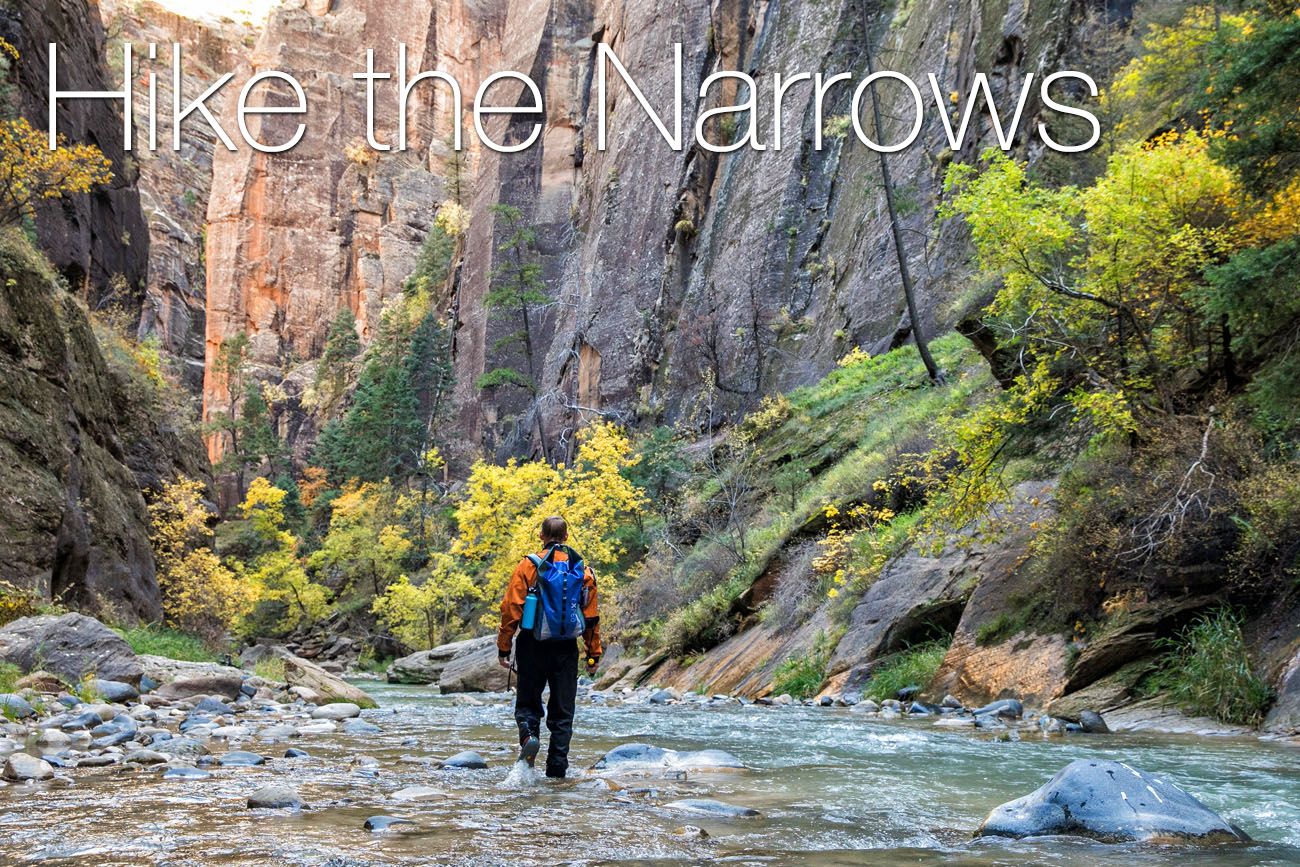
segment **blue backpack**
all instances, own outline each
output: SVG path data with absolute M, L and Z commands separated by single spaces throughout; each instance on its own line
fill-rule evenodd
M 537 597 L 537 614 L 532 625 L 533 635 L 538 640 L 574 640 L 585 630 L 585 619 L 582 612 L 586 604 L 585 567 L 580 555 L 566 546 L 552 545 L 544 558 L 531 554 L 527 557 L 536 569 L 537 578 L 528 593 Z M 563 549 L 568 556 L 568 560 L 556 561 L 554 557 L 556 549 Z

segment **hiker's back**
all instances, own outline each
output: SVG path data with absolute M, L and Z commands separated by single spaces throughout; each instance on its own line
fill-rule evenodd
M 561 640 L 575 640 L 583 634 L 586 624 L 583 611 L 587 604 L 586 568 L 580 556 L 566 545 L 552 545 L 544 554 L 527 556 L 536 571 L 536 577 L 530 592 L 536 599 L 534 623 L 522 623 L 524 630 L 531 629 L 533 637 L 540 641 Z

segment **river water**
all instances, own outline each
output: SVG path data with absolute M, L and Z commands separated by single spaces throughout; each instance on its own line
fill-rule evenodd
M 749 770 L 692 774 L 683 779 L 618 777 L 618 791 L 592 785 L 593 772 L 557 784 L 511 773 L 513 725 L 508 703 L 463 706 L 420 688 L 363 683 L 382 705 L 364 716 L 384 729 L 381 735 L 315 735 L 294 739 L 312 758 L 238 769 L 213 769 L 211 779 L 163 781 L 159 768 L 70 771 L 72 782 L 0 788 L 0 864 L 191 865 L 396 865 L 547 864 L 691 865 L 707 862 L 742 865 L 1126 865 L 1165 864 L 1300 865 L 1300 749 L 1256 741 L 1145 735 L 1077 736 L 1047 740 L 1027 733 L 1019 742 L 1001 742 L 972 731 L 936 728 L 928 721 L 881 722 L 843 709 L 579 704 L 574 766 L 586 769 L 610 747 L 635 740 L 681 750 L 719 747 L 741 757 Z M 1083 757 L 1114 758 L 1165 775 L 1251 834 L 1255 844 L 1207 847 L 1111 846 L 1075 840 L 1031 841 L 971 840 L 971 832 L 995 805 L 1033 790 L 1071 760 Z M 758 809 L 758 818 L 717 820 L 675 813 L 662 805 L 682 797 L 707 797 Z M 249 793 L 270 782 L 296 786 L 309 808 L 295 813 L 249 811 L 244 804 Z M 432 761 L 465 749 L 479 750 L 490 762 L 488 771 L 435 770 Z M 389 796 L 409 785 L 433 786 L 443 794 L 431 800 L 397 804 Z M 376 834 L 363 830 L 365 819 L 378 813 L 408 818 L 416 823 Z M 253 739 L 236 747 L 279 757 L 287 745 Z M 705 828 L 708 839 L 678 834 L 685 824 Z M 375 769 L 354 760 L 363 755 L 379 760 Z

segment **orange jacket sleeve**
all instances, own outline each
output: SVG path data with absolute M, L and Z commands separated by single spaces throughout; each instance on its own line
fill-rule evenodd
M 501 616 L 497 639 L 497 644 L 499 656 L 507 656 L 511 653 L 512 641 L 521 621 L 523 607 L 530 582 L 536 573 L 530 561 L 524 558 L 516 568 L 508 582 L 501 606 Z
M 586 570 L 585 585 L 587 592 L 587 603 L 583 611 L 583 615 L 586 625 L 583 635 L 583 641 L 587 656 L 599 659 L 603 652 L 599 624 L 599 613 L 597 595 L 597 587 L 594 573 L 588 566 Z

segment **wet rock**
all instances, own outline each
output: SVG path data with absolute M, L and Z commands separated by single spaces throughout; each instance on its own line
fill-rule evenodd
M 942 707 L 952 709 L 961 709 L 963 706 L 961 702 L 957 698 L 950 694 L 944 696 L 942 703 Z
M 163 779 L 172 780 L 201 780 L 211 778 L 211 772 L 194 767 L 181 766 L 167 768 L 162 775 Z
M 89 755 L 78 758 L 77 762 L 77 766 L 91 768 L 104 767 L 117 764 L 120 760 L 120 756 L 110 753 L 102 753 L 104 754 Z
M 217 760 L 222 767 L 250 767 L 265 764 L 266 758 L 258 754 L 246 751 L 233 751 L 220 756 Z
M 3 770 L 0 774 L 5 780 L 17 782 L 26 781 L 41 781 L 49 779 L 54 775 L 53 767 L 41 758 L 20 752 L 10 755 L 4 762 Z
M 835 700 L 829 695 L 822 695 L 818 701 L 818 705 L 822 707 L 831 707 L 835 704 Z
M 611 750 L 595 763 L 594 768 L 600 770 L 653 770 L 657 769 L 738 770 L 745 767 L 736 756 L 721 750 L 712 749 L 680 752 L 642 743 L 622 744 Z
M 92 741 L 92 747 L 99 749 L 104 749 L 126 743 L 131 740 L 133 736 L 133 732 L 123 731 L 117 730 L 99 737 Z
M 312 719 L 338 721 L 354 718 L 360 716 L 361 709 L 356 703 L 338 702 L 317 707 L 311 714 Z
M 195 757 L 208 755 L 209 750 L 202 742 L 186 737 L 175 737 L 154 745 L 157 750 L 170 756 L 181 757 Z
M 474 751 L 464 751 L 448 758 L 439 763 L 439 767 L 443 768 L 464 769 L 486 769 L 488 765 L 485 759 L 478 753 Z
M 91 679 L 88 684 L 91 690 L 106 701 L 119 704 L 138 699 L 140 694 L 138 689 L 131 684 L 119 681 L 100 679 Z
M 294 686 L 289 688 L 289 693 L 293 696 L 309 704 L 320 704 L 323 700 L 322 695 L 314 690 L 304 686 Z
M 975 728 L 991 730 L 1004 729 L 1006 725 L 1003 720 L 996 716 L 991 714 L 976 714 L 974 717 Z
M 990 703 L 972 712 L 977 716 L 989 715 L 1006 719 L 1020 719 L 1024 712 L 1023 705 L 1018 699 L 1002 699 Z
M 169 761 L 169 757 L 162 753 L 154 750 L 146 749 L 140 749 L 129 752 L 124 756 L 123 761 L 146 765 L 163 764 Z
M 650 695 L 648 701 L 650 704 L 663 705 L 675 700 L 676 696 L 670 691 L 666 689 L 660 689 Z
M 691 798 L 677 800 L 664 804 L 665 808 L 677 811 L 722 818 L 735 818 L 754 817 L 760 815 L 758 810 L 711 799 L 697 799 Z
M 328 720 L 322 720 L 300 726 L 297 731 L 301 735 L 307 735 L 330 734 L 337 730 L 337 724 Z
M 411 820 L 397 817 L 383 815 L 369 817 L 364 824 L 364 828 L 369 831 L 376 832 L 387 830 L 395 826 L 416 824 Z
M 702 840 L 709 839 L 710 835 L 704 829 L 691 825 L 685 825 L 674 829 L 673 834 L 678 837 L 687 839 Z
M 239 725 L 232 725 L 216 727 L 211 733 L 211 736 L 218 739 L 237 740 L 246 738 L 250 736 L 251 732 L 247 727 Z
M 39 669 L 54 673 L 70 683 L 78 682 L 87 674 L 130 684 L 138 684 L 143 673 L 133 650 L 119 635 L 97 620 L 81 614 L 72 613 L 63 615 L 43 615 L 18 619 L 0 629 L 0 660 L 17 666 L 21 671 L 30 672 Z
M 349 719 L 344 722 L 341 730 L 345 733 L 354 735 L 369 734 L 379 734 L 383 731 L 379 726 L 362 719 Z
M 233 708 L 221 699 L 214 696 L 206 696 L 199 701 L 193 708 L 194 715 L 229 715 L 235 712 Z
M 431 787 L 419 785 L 413 785 L 401 789 L 395 792 L 390 796 L 391 800 L 398 802 L 406 802 L 430 800 L 445 796 L 443 792 Z
M 1120 762 L 1079 759 L 1068 765 L 1034 793 L 995 808 L 976 831 L 977 836 L 1023 837 L 1062 834 L 1088 837 L 1106 842 L 1196 840 L 1209 842 L 1249 840 L 1247 836 L 1179 787 L 1163 779 Z
M 1079 724 L 1083 732 L 1093 734 L 1106 734 L 1111 732 L 1101 714 L 1090 710 L 1085 710 L 1080 713 Z
M 36 739 L 36 744 L 41 746 L 50 747 L 60 747 L 65 746 L 71 743 L 72 739 L 68 734 L 58 729 L 52 728 L 48 728 L 40 731 Z
M 291 748 L 285 751 L 284 757 L 288 759 L 308 758 L 310 755 L 307 751 L 295 748 Z
M 13 693 L 0 693 L 0 716 L 12 719 L 25 719 L 36 715 L 35 707 L 23 697 Z
M 270 785 L 257 790 L 249 796 L 247 802 L 249 809 L 298 809 L 302 807 L 303 803 L 297 791 L 286 785 Z
M 298 736 L 299 731 L 297 727 L 287 724 L 277 724 L 266 727 L 259 732 L 259 736 L 268 740 L 282 740 Z
M 794 699 L 790 694 L 786 693 L 779 696 L 773 699 L 773 704 L 777 706 L 788 706 L 794 704 Z

